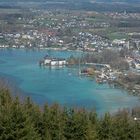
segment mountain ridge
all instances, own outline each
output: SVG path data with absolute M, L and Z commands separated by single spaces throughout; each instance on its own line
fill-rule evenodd
M 108 2 L 106 3 L 110 2 L 112 3 L 115 2 L 113 3 L 120 2 L 131 3 L 140 2 L 140 0 L 12 0 L 12 2 Z M 0 2 L 11 2 L 11 0 L 0 0 Z

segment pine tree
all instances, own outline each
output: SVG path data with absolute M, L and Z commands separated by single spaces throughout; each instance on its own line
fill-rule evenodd
M 7 108 L 10 104 L 11 106 L 12 99 L 10 95 L 10 93 L 8 89 L 0 89 L 0 107 L 4 107 Z
M 99 121 L 98 132 L 98 138 L 101 140 L 111 140 L 112 139 L 112 135 L 111 134 L 113 130 L 112 131 L 111 117 L 109 113 L 106 113 L 103 119 L 101 119 L 100 123 Z
M 11 138 L 11 140 L 13 139 L 13 136 L 8 132 L 11 131 L 10 124 L 11 107 L 12 101 L 12 97 L 11 99 L 10 94 L 8 90 L 1 89 L 0 92 L 0 140 L 5 140 Z
M 87 134 L 88 138 L 86 139 L 91 140 L 97 140 L 97 130 L 98 122 L 97 115 L 95 111 L 91 111 L 88 115 L 88 121 L 87 119 L 88 123 L 88 136 Z
M 77 112 L 72 109 L 71 109 L 69 110 L 68 110 L 67 114 L 67 118 L 65 127 L 64 132 L 65 138 L 68 140 L 76 140 L 80 139 L 81 140 L 86 140 L 87 138 L 88 123 L 87 120 L 85 113 L 82 111 Z
M 14 102 L 13 100 L 13 103 L 11 103 L 10 110 L 10 112 L 6 114 L 9 116 L 3 116 L 3 120 L 1 121 L 3 126 L 1 126 L 5 129 L 4 130 L 0 138 L 3 140 L 29 140 L 27 139 L 34 140 L 38 140 L 40 139 L 39 136 L 36 131 L 32 123 L 32 122 L 29 117 L 28 117 L 23 109 L 22 105 L 19 103 L 19 99 L 17 97 Z M 7 111 L 6 109 L 5 112 Z M 5 120 L 5 125 L 4 123 Z
M 122 111 L 124 112 L 121 112 L 117 115 L 113 117 L 113 123 L 114 129 L 113 134 L 114 138 L 117 138 L 119 140 L 123 140 L 121 139 L 126 140 L 132 140 L 134 137 L 134 132 L 133 125 L 130 125 L 134 123 L 131 123 L 131 120 L 129 120 L 128 113 L 126 111 Z
M 36 105 L 34 105 L 30 98 L 31 97 L 27 97 L 24 103 L 24 109 L 27 115 L 32 121 L 32 123 L 33 123 L 35 128 L 41 136 L 43 132 L 42 131 L 43 127 L 42 129 L 43 125 L 42 112 L 41 112 L 39 107 Z
M 43 116 L 43 120 L 45 124 L 45 135 L 47 134 L 48 137 L 51 137 L 52 140 L 62 140 L 63 138 L 63 133 L 61 127 L 61 120 L 62 122 L 61 117 L 61 113 L 59 109 L 59 106 L 56 104 L 55 104 L 48 109 L 48 106 L 45 106 L 44 114 Z

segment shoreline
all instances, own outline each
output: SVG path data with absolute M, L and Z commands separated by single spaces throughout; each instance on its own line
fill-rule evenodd
M 119 79 L 112 82 L 113 85 L 116 86 L 121 87 L 128 92 L 128 94 L 135 96 L 136 96 L 140 97 L 140 86 L 138 85 L 134 85 L 131 83 L 127 83 L 123 81 L 122 80 L 120 77 Z M 61 51 L 67 51 L 72 52 L 70 51 L 80 52 L 84 52 L 81 50 L 72 50 L 64 48 L 4 48 L 0 47 L 0 51 L 2 49 L 9 49 L 14 50 L 19 49 L 24 50 L 28 49 L 26 50 L 46 50 Z M 89 52 L 87 51 L 86 51 L 87 53 Z
M 119 80 L 114 81 L 113 85 L 114 83 L 114 86 L 122 87 L 124 90 L 128 91 L 128 94 L 135 96 L 136 96 L 140 97 L 140 84 L 138 89 L 137 87 L 138 85 L 137 84 L 133 85 L 132 83 L 126 83 L 122 82 L 119 78 Z
M 65 48 L 50 48 L 52 47 L 48 48 L 17 48 L 7 47 L 3 48 L 5 47 L 0 47 L 0 49 L 18 49 L 27 50 L 25 49 L 30 50 L 47 50 L 60 51 L 70 51 L 83 52 L 82 50 L 77 50 L 79 49 L 73 50 Z M 87 50 L 86 52 L 88 52 Z M 89 53 L 90 53 L 90 52 L 89 51 Z

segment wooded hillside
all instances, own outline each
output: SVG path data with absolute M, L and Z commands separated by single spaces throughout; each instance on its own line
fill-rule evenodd
M 80 110 L 67 108 L 65 107 L 63 108 L 56 104 L 49 106 L 46 104 L 42 110 L 37 105 L 33 104 L 29 97 L 24 102 L 20 102 L 19 97 L 11 98 L 9 90 L 1 89 L 0 92 L 0 140 L 131 140 L 135 138 L 135 140 L 139 140 L 140 136 L 140 122 L 134 120 L 133 115 L 140 115 L 140 108 L 130 111 L 126 110 L 120 111 L 115 115 L 111 116 L 108 112 L 103 117 L 99 117 L 94 111 L 88 112 L 83 109 Z

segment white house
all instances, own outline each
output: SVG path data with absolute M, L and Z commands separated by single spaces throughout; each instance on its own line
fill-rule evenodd
M 135 63 L 135 66 L 137 70 L 140 70 L 140 63 Z
M 44 61 L 44 65 L 49 65 L 51 63 L 51 59 L 50 58 L 46 58 Z
M 57 66 L 62 66 L 67 64 L 67 61 L 64 59 L 56 58 L 52 58 L 46 57 L 44 60 L 44 65 Z

